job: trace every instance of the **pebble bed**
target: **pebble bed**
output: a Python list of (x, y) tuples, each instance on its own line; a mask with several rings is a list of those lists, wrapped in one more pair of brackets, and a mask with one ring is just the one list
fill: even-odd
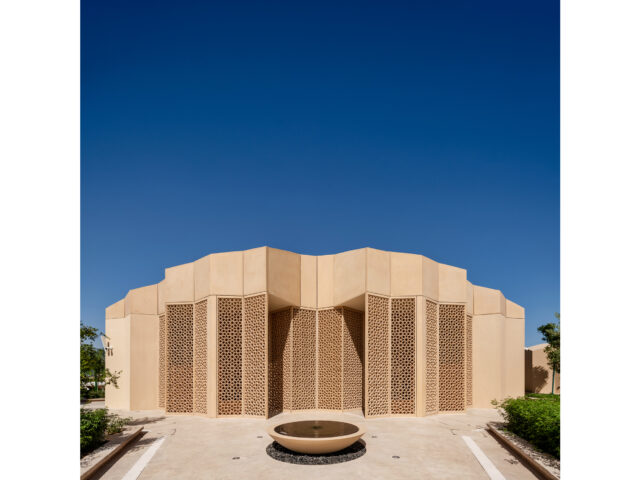
[(340, 451), (327, 454), (303, 454), (289, 450), (274, 441), (266, 447), (266, 453), (272, 458), (276, 460), (288, 463), (302, 465), (327, 465), (341, 463), (353, 460), (362, 456), (366, 453), (366, 447), (361, 441), (357, 441), (352, 445)]

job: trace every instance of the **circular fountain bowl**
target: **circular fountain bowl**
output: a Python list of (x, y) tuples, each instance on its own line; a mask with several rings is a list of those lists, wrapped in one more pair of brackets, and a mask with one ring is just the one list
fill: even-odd
[(279, 444), (288, 449), (299, 453), (314, 454), (324, 454), (339, 451), (348, 447), (357, 441), (366, 432), (363, 427), (349, 423), (336, 421), (322, 420), (309, 420), (286, 423), (270, 427), (268, 433)]

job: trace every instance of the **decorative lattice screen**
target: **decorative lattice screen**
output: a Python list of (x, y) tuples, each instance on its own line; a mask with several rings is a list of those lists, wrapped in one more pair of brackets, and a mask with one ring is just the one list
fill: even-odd
[(218, 333), (218, 349), (217, 353), (218, 363), (218, 416), (242, 414), (242, 298), (218, 297), (217, 303)]
[(293, 338), (292, 385), (292, 409), (316, 409), (315, 395), (316, 387), (316, 310), (301, 308), (293, 308)]
[(244, 362), (243, 377), (244, 407), (244, 414), (248, 415), (265, 416), (265, 383), (266, 367), (265, 363), (266, 353), (266, 345), (267, 299), (265, 294), (262, 294), (244, 298), (244, 343), (243, 358)]
[(439, 361), (438, 350), (438, 305), (431, 301), (425, 300), (425, 378), (425, 414), (430, 415), (438, 413), (438, 385), (439, 381), (438, 372)]
[(364, 313), (344, 307), (343, 312), (344, 319), (343, 330), (343, 408), (348, 409), (363, 408), (363, 331)]
[(207, 300), (203, 300), (195, 304), (194, 325), (194, 381), (193, 388), (194, 402), (193, 409), (194, 413), (207, 414), (207, 385), (208, 381), (207, 356)]
[(439, 411), (455, 411), (464, 410), (466, 401), (465, 396), (465, 305), (439, 304)]
[(472, 373), (472, 316), (467, 314), (466, 319), (466, 406), (471, 407), (473, 403), (473, 396), (472, 392), (473, 388)]
[(291, 401), (291, 326), (291, 309), (287, 309), (269, 314), (269, 389), (268, 393), (269, 411), (269, 417), (273, 416), (281, 412), (285, 409), (290, 409)]
[(318, 334), (319, 338), (318, 349), (318, 408), (341, 410), (342, 404), (342, 310), (337, 308), (318, 310)]
[(159, 407), (163, 409), (166, 408), (166, 318), (164, 314), (159, 316), (159, 398)]
[(415, 298), (392, 298), (391, 303), (391, 414), (415, 414)]
[(367, 377), (367, 416), (388, 415), (390, 411), (389, 399), (390, 365), (389, 348), (390, 344), (389, 331), (390, 325), (389, 298), (367, 294), (367, 362), (368, 366)]
[(193, 304), (178, 304), (174, 305), (168, 304), (166, 308), (167, 336), (167, 370), (166, 411), (172, 413), (193, 413)]

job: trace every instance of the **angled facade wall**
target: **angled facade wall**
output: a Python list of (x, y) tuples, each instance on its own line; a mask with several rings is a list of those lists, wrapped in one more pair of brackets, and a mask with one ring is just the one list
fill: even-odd
[(106, 308), (106, 333), (110, 338), (113, 353), (106, 358), (109, 370), (122, 371), (118, 389), (107, 387), (108, 407), (137, 410), (160, 408), (174, 414), (268, 417), (284, 411), (321, 409), (334, 410), (362, 409), (366, 416), (421, 416), (491, 406), (491, 400), (524, 394), (524, 309), (504, 298), (500, 291), (471, 285), (464, 269), (440, 264), (424, 256), (365, 248), (332, 255), (312, 256), (263, 247), (245, 251), (211, 254), (196, 261), (165, 269), (165, 278), (158, 284), (131, 290), (124, 299)]
[[(556, 372), (554, 379), (552, 370), (549, 366), (547, 356), (544, 349), (548, 344), (544, 343), (526, 348), (524, 353), (525, 359), (525, 391), (535, 393), (551, 393), (560, 394), (560, 373)], [(554, 390), (552, 393), (552, 385)]]

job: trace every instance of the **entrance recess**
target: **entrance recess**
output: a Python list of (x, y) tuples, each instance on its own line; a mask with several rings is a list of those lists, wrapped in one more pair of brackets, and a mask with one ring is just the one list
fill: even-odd
[(364, 312), (342, 307), (315, 310), (293, 307), (269, 314), (269, 417), (284, 411), (317, 409), (336, 410), (363, 409), (363, 360)]

